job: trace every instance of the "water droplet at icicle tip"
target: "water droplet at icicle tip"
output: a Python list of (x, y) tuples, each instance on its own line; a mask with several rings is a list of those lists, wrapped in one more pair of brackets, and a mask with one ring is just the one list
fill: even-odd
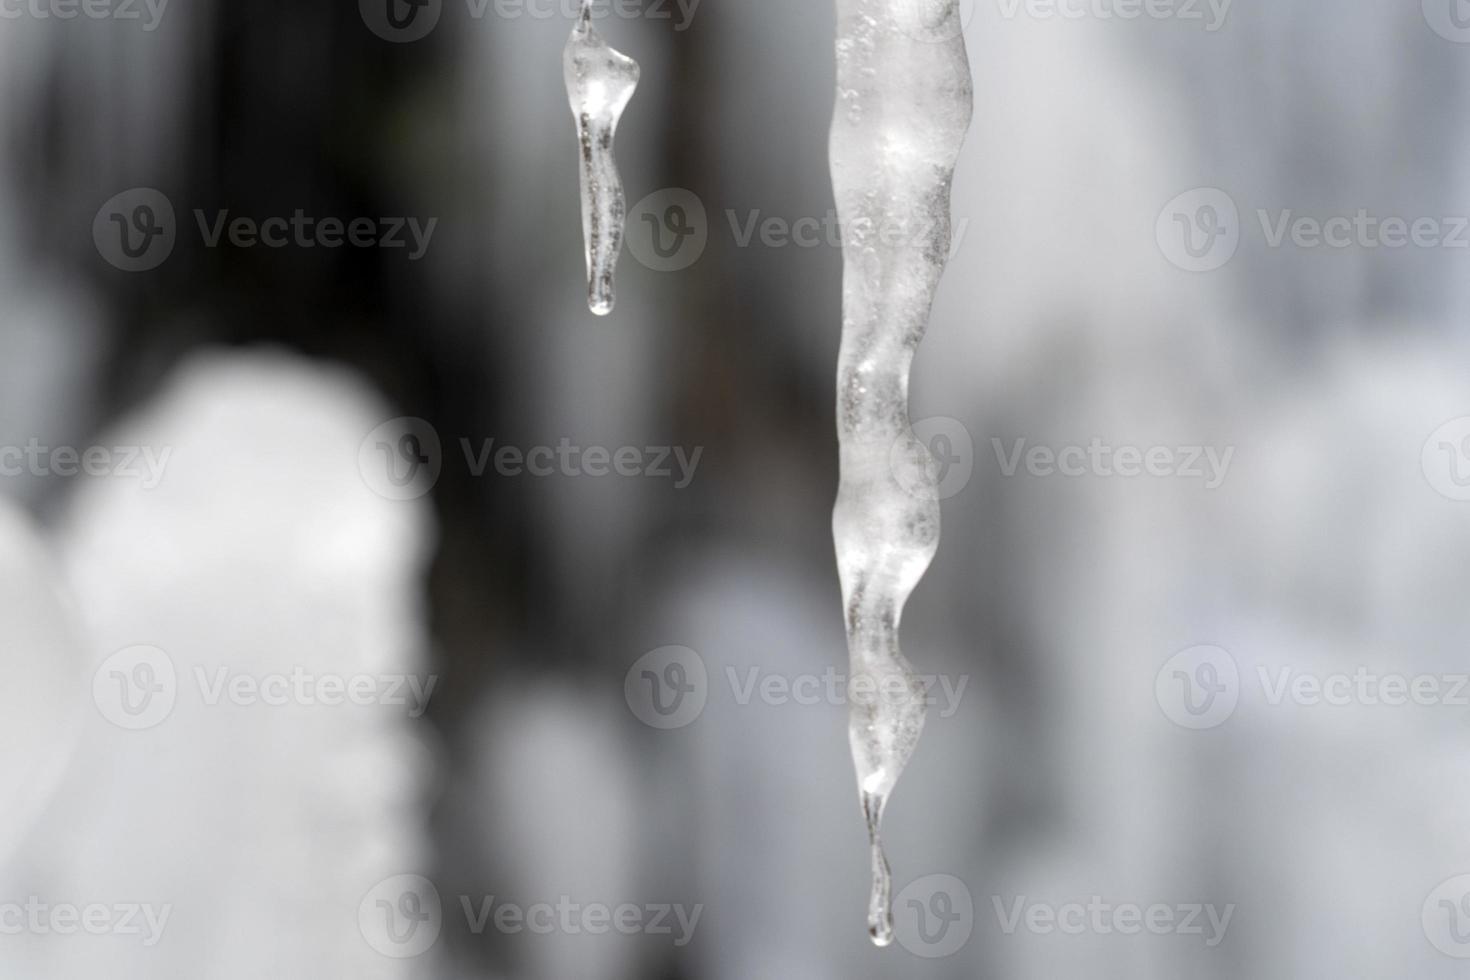
[[(851, 678), (874, 681), (869, 690), (907, 689), (909, 697), (850, 698), (849, 738), (869, 837), (872, 877), (867, 930), (876, 946), (892, 943), (891, 876), (879, 833), (883, 810), (919, 738), (924, 720), (924, 687), (900, 649), (898, 632), (904, 605), (938, 549), (939, 515), (936, 468), (924, 465), (918, 487), (901, 485), (889, 461), (898, 446), (904, 458), (929, 459), (910, 425), (906, 396), (915, 338), (922, 338), (951, 242), (950, 193), (955, 166), (973, 109), (973, 89), (956, 0), (837, 0), (837, 94), (829, 141), (833, 187), (843, 234), (843, 324), (837, 388), (841, 478), (832, 524), (844, 604)], [(916, 227), (923, 232), (894, 242), (867, 231), (891, 226)]]
[(583, 0), (580, 13), (563, 53), (563, 68), (569, 103), (576, 124), (579, 150), (580, 203), (588, 285), (588, 307), (596, 316), (609, 315), (615, 304), (614, 274), (623, 243), (626, 202), (613, 148), (619, 120), (638, 85), (640, 74), (638, 62), (609, 46), (592, 24), (593, 0)]

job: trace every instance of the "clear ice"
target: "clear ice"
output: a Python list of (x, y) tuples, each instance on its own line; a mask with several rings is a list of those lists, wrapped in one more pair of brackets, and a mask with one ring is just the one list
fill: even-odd
[(577, 123), (580, 153), (580, 179), (582, 218), (588, 280), (589, 310), (602, 317), (611, 312), (615, 303), (614, 272), (623, 241), (626, 202), (615, 159), (614, 142), (617, 125), (639, 82), (640, 70), (636, 61), (610, 47), (592, 25), (592, 0), (583, 0), (579, 17), (563, 53), (564, 74), (570, 106)]
[(830, 141), (830, 160), (844, 252), (843, 322), (837, 401), (841, 478), (833, 521), (850, 656), (850, 740), (870, 842), (873, 877), (867, 928), (877, 946), (892, 942), (891, 877), (879, 834), (884, 807), (923, 727), (926, 691), (898, 646), (902, 607), (937, 551), (940, 523), (935, 463), (911, 429), (908, 413), (909, 370), (923, 335), (951, 244), (950, 190), (956, 161), (972, 115), (973, 91), (957, 0), (837, 0), (837, 95)]

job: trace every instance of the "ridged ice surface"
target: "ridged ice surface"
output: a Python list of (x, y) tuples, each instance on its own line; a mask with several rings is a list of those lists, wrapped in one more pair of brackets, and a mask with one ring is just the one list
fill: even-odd
[(615, 303), (614, 274), (623, 242), (626, 202), (615, 159), (614, 142), (617, 125), (639, 82), (640, 70), (636, 61), (610, 47), (591, 24), (592, 0), (583, 0), (580, 17), (564, 50), (563, 65), (569, 101), (578, 129), (582, 218), (587, 267), (589, 309), (598, 316), (610, 313)]
[[(934, 460), (910, 429), (907, 404), (910, 365), (925, 328), (951, 243), (950, 191), (954, 168), (973, 110), (972, 84), (960, 24), (959, 0), (837, 0), (837, 99), (830, 141), (831, 168), (844, 248), (843, 328), (838, 377), (838, 416), (841, 480), (833, 521), (851, 663), (850, 741), (871, 843), (873, 882), (868, 925), (874, 943), (892, 942), (891, 880), (878, 829), (885, 805), (919, 737), (924, 721), (924, 688), (898, 646), (902, 607), (936, 552), (940, 527)], [(878, 694), (861, 698), (862, 683)]]

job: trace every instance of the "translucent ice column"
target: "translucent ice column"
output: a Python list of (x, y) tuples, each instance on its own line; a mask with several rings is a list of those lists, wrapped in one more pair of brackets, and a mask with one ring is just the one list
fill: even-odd
[(589, 307), (596, 315), (608, 315), (614, 306), (614, 272), (623, 241), (626, 203), (615, 159), (614, 142), (617, 125), (639, 82), (640, 70), (637, 62), (609, 46), (591, 24), (592, 0), (583, 0), (580, 17), (564, 50), (563, 63), (569, 102), (578, 127), (582, 218), (588, 275)]
[(923, 727), (925, 690), (898, 646), (902, 607), (936, 552), (940, 522), (934, 461), (910, 428), (907, 405), (910, 362), (924, 332), (951, 243), (950, 191), (954, 168), (972, 114), (972, 84), (960, 25), (959, 0), (837, 0), (837, 97), (830, 141), (831, 168), (844, 248), (843, 324), (837, 400), (841, 479), (833, 520), (850, 655), (850, 739), (871, 845), (873, 880), (868, 926), (875, 944), (892, 942), (891, 880), (879, 833), (883, 809)]

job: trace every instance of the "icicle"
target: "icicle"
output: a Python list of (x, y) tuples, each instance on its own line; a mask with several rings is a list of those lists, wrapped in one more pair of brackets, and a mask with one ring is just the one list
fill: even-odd
[(831, 168), (844, 248), (843, 331), (837, 384), (841, 479), (833, 520), (851, 663), (850, 739), (871, 846), (873, 878), (868, 927), (879, 947), (892, 942), (891, 885), (878, 829), (887, 800), (920, 735), (924, 719), (924, 687), (899, 649), (898, 634), (903, 606), (937, 550), (940, 522), (934, 462), (909, 425), (908, 377), (913, 354), (924, 333), (951, 242), (950, 192), (954, 168), (972, 113), (973, 95), (957, 0), (837, 0), (837, 101), (830, 141)]
[(582, 0), (581, 13), (563, 53), (564, 74), (570, 105), (578, 126), (582, 217), (588, 276), (589, 309), (600, 316), (610, 313), (614, 305), (614, 271), (623, 240), (626, 203), (614, 153), (614, 137), (619, 120), (637, 86), (641, 72), (636, 61), (610, 47), (591, 24), (592, 0)]

